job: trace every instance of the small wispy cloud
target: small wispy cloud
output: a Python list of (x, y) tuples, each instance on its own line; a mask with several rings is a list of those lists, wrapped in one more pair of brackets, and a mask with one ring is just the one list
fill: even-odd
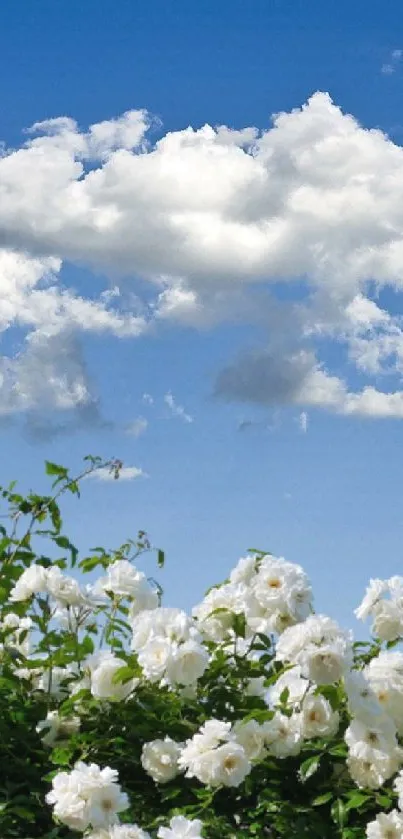
[(142, 397), (142, 401), (146, 404), (148, 405), (152, 405), (154, 404), (154, 400), (152, 396), (148, 393), (144, 393)]
[(142, 416), (138, 416), (133, 422), (127, 424), (125, 428), (126, 434), (136, 437), (136, 438), (142, 435), (146, 430), (148, 426), (148, 420)]
[(142, 477), (144, 478), (149, 476), (142, 469), (134, 466), (122, 466), (119, 470), (117, 476), (115, 468), (103, 467), (89, 474), (87, 477), (104, 482), (108, 482), (117, 480), (122, 481), (131, 481)]
[(192, 423), (195, 419), (185, 411), (184, 407), (180, 405), (176, 402), (174, 397), (172, 393), (168, 392), (164, 397), (164, 401), (173, 416), (178, 418), (187, 423)]
[(302, 411), (299, 416), (298, 421), (301, 432), (305, 434), (308, 431), (309, 417), (307, 413), (308, 412)]
[(403, 57), (403, 49), (394, 49), (391, 53), (388, 61), (383, 64), (381, 68), (381, 73), (384, 75), (391, 75), (395, 73)]

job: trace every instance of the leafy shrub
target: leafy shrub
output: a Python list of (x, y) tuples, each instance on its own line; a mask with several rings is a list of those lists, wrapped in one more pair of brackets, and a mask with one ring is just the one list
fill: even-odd
[[(360, 645), (332, 619), (313, 612), (311, 585), (301, 567), (256, 550), (240, 560), (225, 583), (210, 590), (190, 617), (180, 610), (162, 607), (159, 584), (135, 567), (136, 558), (154, 550), (143, 530), (112, 553), (98, 547), (83, 559), (64, 531), (58, 502), (65, 493), (80, 494), (80, 480), (93, 470), (109, 468), (118, 479), (121, 462), (87, 458), (82, 474), (73, 479), (66, 468), (47, 462), (46, 469), (53, 482), (50, 495), (19, 495), (14, 485), (0, 490), (5, 510), (0, 528), (0, 836), (6, 839), (73, 839), (83, 835), (92, 839), (182, 839), (248, 837), (346, 839), (395, 839), (403, 836), (403, 748), (403, 654), (396, 648), (403, 633), (403, 578), (372, 581), (357, 613), (360, 618), (373, 617), (374, 640)], [(94, 583), (83, 585), (87, 573), (98, 575)], [(157, 565), (163, 565), (164, 554), (156, 551)]]

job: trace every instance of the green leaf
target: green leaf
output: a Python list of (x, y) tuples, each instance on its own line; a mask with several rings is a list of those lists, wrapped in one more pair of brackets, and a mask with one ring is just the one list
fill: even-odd
[(371, 799), (371, 796), (367, 794), (358, 791), (354, 791), (349, 798), (345, 806), (346, 812), (354, 809), (358, 809), (360, 807), (369, 800)]
[(346, 822), (346, 812), (344, 804), (342, 800), (339, 797), (332, 806), (331, 811), (331, 815), (334, 822), (339, 825), (340, 828), (343, 828)]
[(47, 475), (55, 476), (62, 480), (68, 476), (68, 471), (66, 468), (56, 464), (50, 461), (45, 461), (45, 470)]
[(163, 568), (165, 563), (165, 552), (160, 549), (158, 549), (157, 554), (157, 564), (159, 568)]
[(315, 755), (303, 761), (300, 767), (299, 773), (302, 781), (304, 782), (310, 778), (317, 770), (319, 767), (320, 759), (321, 755)]
[(113, 676), (112, 681), (113, 684), (122, 683), (124, 684), (131, 680), (135, 676), (133, 669), (129, 666), (123, 666), (119, 668)]
[(321, 806), (326, 803), (327, 803), (331, 800), (333, 796), (333, 792), (326, 792), (328, 793), (323, 793), (323, 794), (316, 797), (312, 802), (312, 806), (316, 807), (317, 806)]

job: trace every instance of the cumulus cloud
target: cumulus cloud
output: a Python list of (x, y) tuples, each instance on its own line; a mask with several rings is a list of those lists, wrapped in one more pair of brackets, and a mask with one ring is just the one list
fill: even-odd
[[(22, 326), (27, 335), (20, 355), (1, 359), (0, 397), (4, 398), (3, 413), (34, 410), (44, 392), (45, 404), (61, 411), (74, 411), (95, 400), (82, 357), (78, 365), (80, 334), (111, 334), (121, 339), (136, 337), (166, 322), (203, 329), (226, 321), (258, 324), (266, 330), (266, 347), (245, 353), (218, 374), (217, 395), (274, 406), (280, 404), (321, 407), (345, 415), (403, 417), (403, 392), (398, 389), (403, 366), (403, 325), (400, 318), (378, 305), (373, 292), (387, 286), (399, 294), (403, 289), (403, 149), (378, 130), (364, 128), (350, 115), (343, 113), (325, 93), (315, 93), (302, 108), (276, 115), (271, 125), (262, 129), (206, 126), (164, 133), (143, 109), (81, 129), (73, 119), (64, 116), (34, 124), (20, 149), (5, 149), (0, 160), (0, 331)], [(64, 283), (63, 261), (94, 268), (108, 279), (101, 294), (85, 297)], [(321, 356), (323, 340), (336, 342), (347, 361), (345, 378), (332, 373)], [(37, 362), (49, 375), (47, 384), (39, 383), (36, 397), (27, 370)], [(369, 379), (358, 391), (349, 384), (349, 374), (355, 368)], [(388, 374), (395, 377), (390, 389), (378, 390), (370, 378)], [(402, 60), (402, 50), (394, 50), (388, 61), (393, 68)], [(57, 351), (46, 354), (45, 337)], [(281, 306), (278, 299), (279, 285), (284, 289)], [(76, 352), (65, 351), (66, 341)]]
[[(118, 476), (118, 481), (129, 481), (148, 476), (142, 469), (134, 466), (123, 466), (119, 469)], [(87, 477), (102, 482), (109, 482), (117, 479), (115, 470), (107, 467), (102, 467), (90, 473)]]

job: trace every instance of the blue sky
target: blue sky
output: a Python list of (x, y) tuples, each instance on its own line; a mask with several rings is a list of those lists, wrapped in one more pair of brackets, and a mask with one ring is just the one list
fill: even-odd
[[(23, 487), (43, 485), (42, 464), (45, 457), (75, 467), (86, 453), (115, 456), (147, 474), (130, 481), (87, 483), (79, 506), (69, 501), (66, 519), (83, 551), (98, 543), (113, 546), (143, 527), (167, 553), (167, 566), (161, 577), (168, 602), (188, 608), (251, 547), (262, 547), (304, 565), (313, 580), (317, 607), (348, 625), (368, 578), (401, 572), (403, 524), (401, 479), (403, 412), (402, 372), (403, 182), (403, 63), (400, 2), (286, 3), (264, 0), (187, 3), (152, 0), (143, 7), (130, 1), (37, 0), (3, 5), (0, 12), (1, 133), (6, 155), (0, 163), (0, 276), (2, 481), (18, 477)], [(241, 137), (215, 128), (258, 128)], [(273, 133), (272, 114), (284, 112)], [(77, 124), (46, 121), (67, 116)], [(134, 422), (143, 434), (128, 433)], [(23, 132), (39, 122), (35, 135)]]

